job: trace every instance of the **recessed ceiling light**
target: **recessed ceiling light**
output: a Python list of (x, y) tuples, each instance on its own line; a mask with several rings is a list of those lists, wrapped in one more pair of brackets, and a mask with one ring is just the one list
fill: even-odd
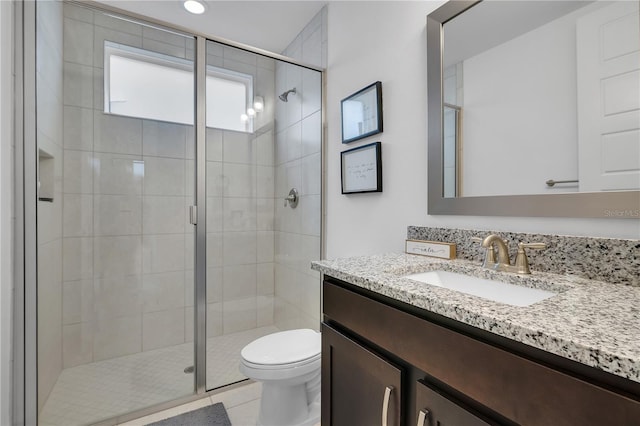
[(196, 0), (186, 0), (183, 4), (184, 8), (189, 12), (195, 14), (200, 14), (204, 13), (206, 8), (203, 2)]

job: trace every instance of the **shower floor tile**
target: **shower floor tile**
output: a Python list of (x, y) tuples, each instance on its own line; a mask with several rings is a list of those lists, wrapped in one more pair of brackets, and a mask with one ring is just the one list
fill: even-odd
[[(40, 426), (68, 426), (89, 424), (192, 394), (194, 385), (194, 374), (184, 374), (184, 368), (193, 365), (193, 342), (92, 363), (63, 370), (40, 414), (39, 421)], [(207, 388), (214, 388), (242, 380), (246, 378), (239, 372), (240, 350), (249, 342), (261, 336), (279, 331), (275, 326), (269, 326), (207, 339)]]

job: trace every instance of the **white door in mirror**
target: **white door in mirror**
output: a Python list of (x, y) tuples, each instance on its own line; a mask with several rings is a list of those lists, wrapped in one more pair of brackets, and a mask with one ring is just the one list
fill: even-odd
[(599, 9), (577, 20), (577, 60), (579, 172), (580, 191), (625, 190), (640, 190), (640, 24), (638, 18), (639, 3), (622, 1)]

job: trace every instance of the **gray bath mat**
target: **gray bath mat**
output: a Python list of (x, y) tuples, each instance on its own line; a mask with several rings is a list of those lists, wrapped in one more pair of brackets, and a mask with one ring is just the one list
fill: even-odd
[(173, 417), (149, 424), (148, 426), (228, 426), (232, 426), (223, 403), (217, 403), (212, 405), (178, 415)]

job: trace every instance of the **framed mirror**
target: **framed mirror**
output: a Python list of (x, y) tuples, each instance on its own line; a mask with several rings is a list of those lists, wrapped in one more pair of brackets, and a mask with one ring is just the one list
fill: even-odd
[(637, 2), (619, 1), (450, 1), (427, 16), (428, 104), (428, 214), (521, 216), (640, 218), (640, 43)]

